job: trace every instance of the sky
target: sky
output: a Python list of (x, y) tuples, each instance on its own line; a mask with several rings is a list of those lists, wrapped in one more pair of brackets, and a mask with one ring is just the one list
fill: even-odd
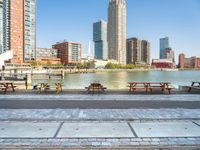
[[(151, 45), (151, 58), (159, 58), (159, 39), (168, 36), (170, 40), (170, 46), (175, 52), (177, 61), (178, 53), (185, 53), (187, 57), (194, 56), (200, 56), (200, 0), (126, 0), (127, 6), (127, 38), (136, 37), (142, 40), (148, 40)], [(48, 48), (57, 42), (60, 42), (64, 40), (68, 41), (81, 42), (83, 45), (85, 55), (88, 51), (88, 42), (92, 41), (93, 29), (93, 23), (102, 19), (107, 21), (108, 0), (37, 0), (37, 47)]]

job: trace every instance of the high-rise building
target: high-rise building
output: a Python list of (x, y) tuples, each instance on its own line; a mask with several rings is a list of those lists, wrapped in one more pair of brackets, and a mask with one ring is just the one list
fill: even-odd
[(96, 59), (100, 59), (107, 60), (108, 58), (108, 51), (107, 34), (107, 22), (106, 22), (102, 20), (93, 24), (93, 38), (95, 50), (95, 57)]
[(0, 55), (3, 51), (3, 2), (4, 1), (0, 0)]
[(144, 40), (142, 40), (142, 41), (137, 38), (129, 38), (131, 39), (127, 39), (127, 64), (150, 64), (150, 43), (148, 41)]
[(129, 38), (131, 39), (127, 39), (127, 64), (139, 64), (141, 61), (141, 41), (139, 39), (135, 38)]
[(121, 64), (126, 64), (127, 60), (126, 62), (126, 1), (124, 0), (109, 0), (108, 17), (108, 58), (116, 61)]
[(81, 43), (73, 42), (64, 42), (60, 43), (57, 43), (51, 47), (58, 50), (58, 58), (62, 59), (61, 60), (61, 63), (65, 65), (72, 64), (80, 63), (81, 62), (82, 52), (82, 45)]
[(166, 48), (164, 51), (164, 58), (162, 59), (171, 59), (174, 63), (175, 61), (175, 52), (170, 48)]
[(147, 63), (145, 64), (150, 64), (150, 43), (147, 41), (146, 40), (142, 40), (141, 43), (141, 61)]
[(160, 41), (160, 59), (164, 59), (165, 57), (164, 58), (164, 53), (165, 49), (166, 49), (170, 47), (169, 42), (169, 38), (167, 37), (163, 38), (161, 38)]
[(6, 51), (10, 50), (13, 51), (13, 57), (10, 61), (10, 63), (16, 64), (20, 64), (28, 62), (35, 60), (36, 54), (36, 4), (36, 0), (3, 0), (3, 29), (3, 42), (4, 50)]

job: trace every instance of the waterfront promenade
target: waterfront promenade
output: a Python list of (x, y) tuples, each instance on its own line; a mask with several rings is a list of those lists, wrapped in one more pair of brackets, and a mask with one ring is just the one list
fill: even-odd
[(9, 93), (6, 95), (0, 94), (0, 149), (57, 149), (61, 150), (66, 149), (198, 149), (200, 145), (200, 95), (195, 92), (191, 94), (180, 92), (176, 92), (171, 95), (157, 93), (152, 95), (140, 93), (136, 94), (131, 94), (126, 91), (109, 91), (103, 95), (89, 95), (82, 91), (65, 91), (61, 94), (57, 95), (50, 92), (39, 94), (35, 91), (19, 91), (15, 93)]

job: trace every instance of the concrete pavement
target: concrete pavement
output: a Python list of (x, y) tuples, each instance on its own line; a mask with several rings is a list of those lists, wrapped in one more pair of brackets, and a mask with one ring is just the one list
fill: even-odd
[(194, 121), (190, 120), (180, 121), (155, 121), (139, 122), (133, 122), (135, 121), (127, 122), (107, 122), (103, 121), (95, 122), (88, 121), (82, 122), (26, 122), (0, 122), (0, 148), (17, 148), (26, 149), (31, 148), (40, 149), (44, 148), (48, 149), (52, 148), (56, 149), (87, 148), (106, 148), (110, 149), (115, 148), (145, 148), (145, 146), (152, 149), (157, 148), (183, 148), (187, 149), (194, 148), (198, 149), (200, 146), (200, 121), (198, 120)]

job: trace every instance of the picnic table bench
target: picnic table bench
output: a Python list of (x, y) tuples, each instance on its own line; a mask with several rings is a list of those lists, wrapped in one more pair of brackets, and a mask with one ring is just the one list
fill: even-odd
[(51, 84), (47, 83), (40, 83), (38, 87), (37, 85), (38, 92), (41, 93), (42, 91), (46, 92), (48, 90), (55, 89), (57, 94), (61, 93), (62, 91), (62, 89), (63, 83), (55, 83)]
[(148, 84), (145, 82), (129, 82), (128, 84), (130, 85), (128, 85), (130, 93), (132, 90), (133, 92), (137, 90), (141, 90), (145, 89), (147, 93), (148, 91)]
[(101, 93), (105, 93), (105, 90), (108, 89), (99, 83), (92, 83), (87, 87), (84, 88), (86, 89), (88, 94), (92, 94), (93, 95), (96, 91), (99, 95)]
[(166, 89), (170, 95), (171, 94), (171, 90), (175, 88), (170, 85), (172, 83), (166, 82), (153, 82), (151, 83), (147, 83), (150, 85), (148, 87), (151, 93), (154, 91), (152, 90), (160, 90), (164, 92)]
[(170, 85), (172, 83), (166, 82), (129, 82), (128, 85), (130, 93), (132, 90), (133, 92), (137, 90), (143, 90), (143, 88), (146, 92), (150, 91), (152, 94), (153, 90), (161, 90), (163, 93), (166, 89), (170, 95), (171, 94), (171, 90), (175, 88)]
[(200, 90), (200, 82), (199, 82), (193, 81), (195, 82), (192, 82), (191, 86), (186, 86), (189, 88), (188, 91), (189, 92), (191, 92), (192, 89)]
[(18, 86), (16, 86), (11, 82), (0, 82), (0, 90), (4, 91), (4, 94), (6, 94), (9, 89), (13, 91), (14, 92), (15, 92), (15, 88)]

